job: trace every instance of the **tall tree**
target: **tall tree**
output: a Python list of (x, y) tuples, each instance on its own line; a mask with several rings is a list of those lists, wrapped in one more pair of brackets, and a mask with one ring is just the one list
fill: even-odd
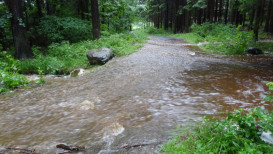
[(263, 9), (264, 0), (261, 0), (261, 2), (257, 0), (258, 3), (256, 7), (256, 11), (255, 20), (254, 29), (255, 39), (258, 40), (258, 35), (260, 23), (261, 21), (262, 11), (264, 8)]
[(23, 21), (22, 2), (21, 0), (7, 0), (6, 2), (8, 5), (9, 11), (10, 11), (12, 15), (11, 22), (11, 27), (13, 36), (13, 40), (15, 49), (15, 58), (19, 59), (26, 58), (31, 58), (33, 57), (33, 53), (32, 52), (27, 38), (25, 25), (24, 25)]
[(42, 11), (41, 0), (36, 0), (37, 9), (39, 18), (42, 18), (43, 14)]
[(93, 39), (99, 39), (100, 37), (100, 24), (99, 13), (98, 0), (91, 0), (91, 5), (92, 21), (92, 25)]

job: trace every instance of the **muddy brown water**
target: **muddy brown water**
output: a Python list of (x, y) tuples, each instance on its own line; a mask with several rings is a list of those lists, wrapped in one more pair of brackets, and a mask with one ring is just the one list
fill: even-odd
[[(168, 140), (173, 129), (177, 126), (185, 126), (192, 125), (201, 120), (203, 116), (221, 116), (222, 112), (230, 111), (242, 107), (247, 109), (259, 106), (272, 110), (272, 105), (262, 100), (267, 92), (266, 82), (273, 81), (273, 67), (268, 64), (273, 60), (273, 56), (236, 56), (232, 57), (206, 54), (195, 47), (180, 39), (168, 37), (152, 37), (142, 49), (128, 56), (114, 59), (105, 65), (97, 68), (95, 72), (76, 78), (65, 79), (61, 78), (48, 80), (45, 85), (31, 89), (16, 92), (10, 95), (0, 96), (0, 149), (6, 147), (15, 147), (33, 149), (40, 153), (49, 153), (62, 152), (54, 147), (61, 142), (70, 145), (84, 145), (87, 149), (85, 153), (155, 153), (160, 147), (161, 143)], [(126, 149), (120, 149), (125, 144), (133, 145), (144, 144), (150, 145)]]

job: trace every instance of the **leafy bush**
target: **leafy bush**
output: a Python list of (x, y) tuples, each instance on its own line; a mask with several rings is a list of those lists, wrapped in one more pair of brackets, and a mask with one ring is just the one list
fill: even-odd
[(155, 35), (161, 34), (159, 35), (164, 35), (171, 34), (169, 32), (164, 30), (165, 29), (158, 29), (152, 26), (153, 27), (148, 27), (146, 30), (147, 33)]
[[(269, 93), (266, 97), (265, 100), (268, 101), (273, 102), (273, 94), (270, 92)], [(267, 86), (269, 87), (269, 90), (272, 91), (273, 89), (273, 82), (269, 82), (268, 84), (267, 82)]]
[(10, 28), (10, 21), (11, 15), (8, 10), (6, 6), (0, 4), (0, 51), (5, 50), (12, 45), (12, 34)]
[(256, 108), (250, 110), (247, 114), (242, 110), (238, 111), (237, 109), (234, 113), (230, 113), (227, 118), (220, 121), (216, 120), (217, 121), (206, 119), (189, 134), (185, 136), (179, 136), (174, 139), (170, 141), (161, 148), (162, 152), (167, 153), (273, 153), (273, 148), (270, 144), (266, 143), (260, 139), (261, 133), (268, 130), (273, 132), (273, 112), (270, 113), (266, 110), (260, 108)]
[(7, 90), (16, 88), (21, 85), (24, 85), (30, 82), (26, 79), (26, 77), (17, 73), (12, 73), (0, 70), (0, 93), (4, 92), (5, 91), (9, 91)]
[(195, 24), (191, 26), (192, 32), (193, 33), (187, 34), (176, 34), (172, 36), (177, 36), (185, 39), (188, 40), (193, 43), (203, 42), (206, 41), (210, 43), (206, 44), (205, 44), (201, 46), (201, 48), (208, 52), (218, 53), (231, 54), (243, 54), (247, 53), (245, 52), (248, 47), (253, 47), (257, 46), (257, 45), (254, 40), (254, 35), (252, 31), (249, 31), (243, 30), (242, 26), (238, 26), (238, 28), (234, 27), (233, 25), (227, 24), (216, 23), (214, 24), (209, 23), (205, 23), (201, 25), (195, 25)]
[(92, 38), (92, 29), (91, 24), (89, 21), (85, 21), (77, 18), (67, 17), (46, 16), (42, 18), (38, 26), (37, 26), (32, 30), (37, 32), (37, 36), (35, 36), (31, 39), (35, 42), (35, 44), (46, 46), (47, 46), (52, 43), (55, 42), (55, 43), (64, 41), (65, 40), (69, 41), (71, 43), (80, 42), (78, 41), (90, 39)]
[(0, 53), (0, 93), (5, 92), (3, 91), (8, 91), (9, 89), (13, 89), (21, 85), (24, 85), (28, 83), (28, 80), (22, 75), (20, 75), (17, 73), (19, 61), (12, 58), (12, 56), (7, 54)]

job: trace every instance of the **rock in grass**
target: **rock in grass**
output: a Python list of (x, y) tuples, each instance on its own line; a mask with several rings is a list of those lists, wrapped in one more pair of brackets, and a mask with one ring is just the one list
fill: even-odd
[(248, 54), (255, 55), (263, 54), (262, 50), (258, 48), (252, 47), (248, 48), (246, 51)]
[(107, 62), (114, 57), (114, 53), (112, 49), (106, 48), (102, 48), (100, 49), (95, 49), (87, 51), (86, 55), (89, 61), (89, 64), (92, 65), (103, 65)]

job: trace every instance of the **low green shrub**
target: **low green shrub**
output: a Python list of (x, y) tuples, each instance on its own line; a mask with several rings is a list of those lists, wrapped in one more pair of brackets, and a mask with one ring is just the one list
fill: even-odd
[(152, 26), (153, 27), (149, 27), (146, 29), (145, 30), (148, 34), (157, 35), (171, 35), (171, 32), (167, 31), (163, 29), (158, 29)]
[(238, 26), (237, 28), (230, 24), (213, 23), (205, 23), (201, 25), (192, 25), (191, 30), (192, 28), (192, 33), (184, 34), (176, 34), (172, 36), (180, 37), (187, 40), (192, 43), (205, 42), (205, 41), (209, 43), (207, 43), (202, 45), (201, 48), (208, 52), (216, 53), (233, 54), (245, 54), (248, 47), (258, 47), (260, 46), (255, 43), (254, 35), (252, 31), (248, 31), (243, 29), (242, 26)]
[(19, 61), (12, 58), (12, 56), (8, 54), (0, 53), (0, 93), (7, 91), (28, 83), (28, 80), (22, 75), (20, 75), (17, 73)]
[(269, 131), (273, 132), (273, 112), (269, 113), (266, 109), (256, 108), (252, 109), (247, 113), (241, 109), (240, 111), (236, 110), (234, 113), (230, 113), (226, 119), (220, 120), (212, 120), (205, 118), (202, 123), (194, 128), (193, 131), (185, 135), (180, 135), (175, 138), (162, 146), (161, 152), (164, 153), (215, 153), (273, 153), (273, 146), (261, 140), (260, 135), (265, 131)]
[(12, 73), (0, 70), (0, 93), (5, 92), (3, 91), (8, 91), (8, 90), (16, 88), (22, 85), (28, 84), (29, 82), (26, 78), (26, 77), (17, 73)]
[[(267, 101), (269, 101), (273, 103), (273, 94), (270, 92), (269, 93), (265, 98), (264, 100)], [(273, 82), (269, 82), (268, 84), (267, 82), (267, 86), (268, 86), (270, 91), (271, 91), (273, 90)]]

